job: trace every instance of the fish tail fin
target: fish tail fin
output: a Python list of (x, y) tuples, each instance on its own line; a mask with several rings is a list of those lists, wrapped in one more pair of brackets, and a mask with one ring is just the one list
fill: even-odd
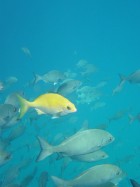
[(39, 81), (42, 80), (41, 76), (35, 73), (33, 73), (34, 75), (34, 79), (33, 84), (35, 84)]
[(128, 116), (129, 118), (129, 122), (130, 124), (134, 122), (135, 118), (133, 115), (129, 114)]
[(119, 74), (120, 81), (120, 85), (122, 85), (127, 79), (127, 77), (121, 74)]
[(31, 106), (29, 101), (28, 101), (19, 95), (17, 93), (17, 97), (19, 101), (21, 108), (20, 106), (20, 111), (19, 118), (17, 119), (21, 119), (30, 107)]
[(53, 154), (54, 150), (53, 152), (53, 146), (52, 146), (46, 141), (40, 137), (37, 137), (41, 148), (41, 150), (36, 160), (36, 161), (40, 161), (44, 159), (50, 155)]
[(119, 75), (121, 81), (122, 81), (126, 79), (126, 77), (124, 75), (120, 74)]
[(55, 176), (51, 176), (52, 179), (56, 186), (61, 187), (73, 187), (70, 185), (68, 185), (68, 182), (62, 179)]

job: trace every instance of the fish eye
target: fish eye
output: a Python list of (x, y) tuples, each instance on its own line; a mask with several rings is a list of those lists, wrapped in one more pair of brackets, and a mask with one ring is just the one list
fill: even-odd
[(70, 110), (71, 110), (71, 107), (67, 106), (67, 109)]
[(110, 143), (112, 141), (112, 137), (110, 137), (109, 140)]
[(118, 170), (116, 174), (117, 176), (121, 174), (120, 173)]
[(8, 154), (5, 158), (5, 160), (9, 160), (11, 157), (10, 153), (9, 156)]

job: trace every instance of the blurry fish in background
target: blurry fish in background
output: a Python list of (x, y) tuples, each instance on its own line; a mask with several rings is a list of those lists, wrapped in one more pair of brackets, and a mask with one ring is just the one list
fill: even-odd
[[(23, 157), (21, 161), (19, 161), (21, 162), (15, 165), (11, 165), (13, 166), (9, 165), (8, 167), (5, 172), (4, 170), (3, 173), (1, 175), (1, 186), (4, 187), (13, 186), (11, 185), (15, 184), (15, 180), (20, 178), (19, 177), (19, 176), (22, 170), (26, 168), (27, 169), (30, 165), (30, 164), (32, 161), (32, 159), (23, 160)], [(9, 156), (10, 158), (10, 155)]]
[(54, 117), (52, 118), (57, 118), (61, 116), (66, 115), (70, 113), (76, 112), (77, 110), (74, 104), (69, 101), (69, 100), (62, 96), (58, 94), (50, 93), (46, 94), (43, 94), (38, 97), (32, 102), (30, 102), (25, 99), (19, 95), (17, 95), (17, 97), (19, 100), (21, 106), (20, 111), (19, 119), (22, 118), (29, 108), (33, 108), (37, 111), (38, 115), (45, 114), (51, 115)]
[(112, 183), (112, 185), (110, 186), (116, 185), (123, 179), (125, 175), (124, 173), (118, 166), (110, 164), (104, 164), (100, 165), (97, 165), (93, 167), (92, 167), (87, 170), (83, 172), (77, 177), (71, 180), (67, 181), (62, 179), (55, 176), (53, 176), (51, 177), (56, 186), (80, 186), (84, 187), (91, 186), (97, 186), (106, 187), (110, 184), (108, 183)]
[(47, 186), (48, 178), (48, 172), (44, 171), (43, 173), (42, 171), (39, 177), (38, 183), (38, 187), (46, 187)]
[(119, 159), (116, 160), (116, 163), (120, 165), (125, 164), (133, 163), (134, 159), (135, 159), (135, 155), (134, 154), (131, 154), (124, 156)]
[(12, 76), (11, 76), (9, 77), (5, 80), (6, 87), (7, 86), (9, 86), (16, 83), (18, 80), (16, 77)]
[(122, 110), (118, 111), (112, 115), (112, 116), (108, 118), (109, 122), (109, 124), (113, 121), (119, 120), (120, 119), (126, 116), (126, 114), (131, 110), (129, 109), (124, 109), (126, 110)]
[(81, 60), (80, 59), (76, 65), (78, 69), (79, 68), (81, 71), (81, 75), (83, 76), (87, 76), (92, 74), (96, 72), (97, 72), (97, 67), (94, 65), (87, 62), (86, 60), (82, 59)]
[(80, 88), (77, 90), (77, 92), (78, 98), (77, 103), (84, 104), (91, 104), (91, 103), (96, 101), (99, 100), (102, 94), (100, 90), (95, 87), (89, 86), (84, 86)]
[(87, 76), (96, 72), (97, 72), (97, 69), (95, 65), (91, 64), (90, 65), (89, 63), (85, 65), (82, 72), (81, 73), (82, 76)]
[(69, 69), (70, 70), (68, 70), (65, 72), (64, 73), (65, 78), (68, 79), (74, 79), (77, 75), (78, 74), (74, 72)]
[(32, 58), (32, 56), (30, 50), (26, 47), (22, 47), (21, 49), (22, 51), (27, 57)]
[(58, 145), (57, 146), (53, 146), (40, 137), (38, 137), (38, 140), (40, 144), (41, 150), (39, 156), (37, 157), (37, 161), (43, 160), (44, 159), (50, 155), (51, 155), (54, 153), (60, 153), (64, 156), (71, 156), (85, 154), (95, 151), (96, 151), (105, 146), (113, 142), (115, 138), (108, 132), (103, 130), (97, 129), (87, 129), (89, 130), (84, 130), (76, 133), (68, 138)]
[(130, 181), (133, 187), (140, 187), (140, 183), (139, 185), (134, 179), (130, 179)]
[(29, 186), (31, 182), (32, 182), (35, 177), (37, 171), (37, 167), (35, 167), (32, 173), (28, 175), (21, 181), (20, 186), (23, 187)]
[(112, 92), (112, 95), (114, 95), (122, 91), (124, 83), (125, 83), (125, 81), (121, 81), (119, 85), (114, 88)]
[(108, 128), (108, 124), (104, 123), (103, 123), (96, 125), (96, 129), (97, 128), (105, 130)]
[(107, 81), (102, 81), (98, 83), (96, 87), (97, 88), (102, 88), (106, 86), (107, 85)]
[(8, 169), (3, 173), (2, 177), (3, 181), (2, 179), (2, 185), (1, 183), (2, 187), (4, 186), (4, 187), (12, 184), (13, 182), (14, 184), (15, 178), (16, 180), (19, 175), (20, 175), (20, 171), (18, 165), (11, 166), (11, 164), (9, 168), (8, 166)]
[(61, 83), (63, 84), (59, 84), (61, 85), (57, 88), (56, 92), (62, 95), (68, 95), (76, 91), (82, 84), (82, 82), (78, 80), (71, 79), (67, 79), (63, 82)]
[(11, 76), (6, 79), (7, 80), (0, 81), (0, 93), (4, 91), (10, 87), (14, 84), (17, 83), (18, 79), (16, 78), (17, 77)]
[[(64, 157), (61, 165), (61, 175), (62, 177), (65, 171), (68, 167), (72, 160), (70, 157)], [(59, 158), (56, 159), (59, 160)]]
[(132, 84), (139, 84), (140, 82), (140, 69), (137, 70), (131, 74), (127, 76), (121, 75), (120, 73), (120, 79), (121, 83), (125, 81), (126, 82), (127, 81)]
[(106, 103), (104, 102), (97, 101), (96, 103), (91, 106), (91, 110), (98, 110), (96, 109), (102, 108), (106, 106)]
[(8, 152), (4, 150), (0, 150), (0, 166), (4, 165), (5, 164), (9, 161), (10, 161), (12, 157), (11, 153)]
[(4, 84), (1, 80), (0, 83), (0, 92), (4, 90)]
[(87, 162), (94, 162), (100, 160), (105, 159), (109, 157), (104, 151), (100, 150), (86, 154), (79, 155), (75, 155), (70, 157), (71, 158), (78, 161)]
[(0, 127), (2, 128), (6, 128), (14, 124), (19, 120), (17, 118), (18, 110), (15, 108), (16, 107), (10, 104), (0, 104)]
[(138, 113), (138, 114), (134, 116), (130, 114), (128, 115), (129, 119), (129, 123), (133, 123), (136, 119), (137, 120), (140, 122), (140, 113)]
[(50, 71), (43, 75), (42, 76), (37, 74), (34, 74), (34, 84), (35, 84), (40, 81), (42, 81), (46, 83), (53, 83), (54, 85), (64, 80), (66, 77), (67, 76), (63, 75), (65, 74), (57, 70), (53, 70), (51, 71)]
[(76, 65), (78, 69), (79, 68), (84, 68), (88, 63), (86, 60), (82, 59), (78, 61)]

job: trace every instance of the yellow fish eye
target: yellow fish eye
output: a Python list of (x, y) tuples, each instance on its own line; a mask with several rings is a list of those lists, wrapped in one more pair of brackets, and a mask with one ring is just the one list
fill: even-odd
[(70, 110), (71, 110), (71, 107), (67, 106), (67, 109)]

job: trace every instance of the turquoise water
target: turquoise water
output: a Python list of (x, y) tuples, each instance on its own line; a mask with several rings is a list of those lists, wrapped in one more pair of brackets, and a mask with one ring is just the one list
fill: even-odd
[[(119, 1), (112, 0), (102, 1), (93, 0), (49, 1), (47, 0), (35, 1), (0, 0), (0, 81), (4, 82), (9, 77), (13, 76), (17, 78), (17, 82), (8, 86), (5, 83), (4, 88), (0, 93), (0, 103), (3, 104), (8, 95), (14, 92), (24, 93), (24, 97), (30, 100), (34, 99), (41, 94), (48, 92), (54, 88), (53, 84), (47, 83), (40, 81), (33, 86), (34, 73), (42, 75), (52, 70), (58, 70), (62, 72), (69, 70), (78, 75), (74, 78), (81, 81), (83, 86), (91, 86), (95, 87), (100, 83), (105, 83), (99, 90), (101, 94), (98, 99), (90, 103), (78, 103), (78, 95), (76, 91), (66, 96), (69, 99), (75, 104), (78, 110), (74, 113), (55, 119), (51, 119), (50, 116), (32, 114), (29, 112), (16, 124), (9, 128), (2, 130), (1, 137), (5, 139), (12, 130), (22, 124), (25, 126), (25, 132), (19, 137), (12, 141), (7, 150), (12, 153), (12, 159), (0, 167), (1, 176), (5, 175), (6, 171), (11, 167), (16, 168), (17, 164), (29, 159), (29, 164), (19, 172), (12, 182), (19, 183), (27, 176), (33, 173), (36, 167), (36, 173), (29, 186), (38, 186), (38, 180), (42, 171), (47, 171), (49, 178), (47, 184), (49, 187), (54, 186), (49, 176), (53, 175), (67, 179), (71, 179), (78, 175), (83, 171), (94, 165), (106, 163), (111, 163), (117, 165), (126, 173), (126, 177), (119, 183), (120, 187), (130, 187), (129, 178), (132, 178), (140, 182), (140, 148), (139, 139), (140, 122), (137, 120), (130, 124), (129, 119), (130, 114), (136, 116), (140, 111), (139, 105), (140, 101), (139, 98), (140, 88), (139, 84), (133, 84), (126, 82), (121, 91), (113, 95), (113, 90), (120, 82), (119, 74), (129, 75), (140, 68), (140, 22), (140, 1), (117, 0)], [(56, 161), (56, 155), (51, 156), (40, 162), (35, 161), (40, 151), (40, 147), (37, 141), (37, 136), (42, 137), (52, 143), (57, 134), (63, 133), (63, 137), (67, 137), (73, 134), (81, 128), (84, 120), (87, 120), (90, 128), (104, 128), (108, 131), (115, 137), (115, 141), (103, 149), (108, 153), (109, 157), (104, 160), (92, 163), (84, 163), (73, 161), (69, 164), (61, 176), (61, 170), (63, 160)], [(96, 67), (97, 71), (85, 76), (81, 76), (81, 69), (77, 67), (77, 63), (82, 59)], [(113, 120), (109, 124), (107, 120), (119, 111), (125, 111), (120, 118)], [(104, 102), (105, 106), (95, 109), (94, 105), (97, 101)], [(16, 150), (16, 148), (28, 145), (23, 148)], [(28, 49), (30, 53), (25, 52), (23, 49)], [(60, 143), (59, 138), (55, 143)], [(31, 116), (33, 119), (31, 123)]]

